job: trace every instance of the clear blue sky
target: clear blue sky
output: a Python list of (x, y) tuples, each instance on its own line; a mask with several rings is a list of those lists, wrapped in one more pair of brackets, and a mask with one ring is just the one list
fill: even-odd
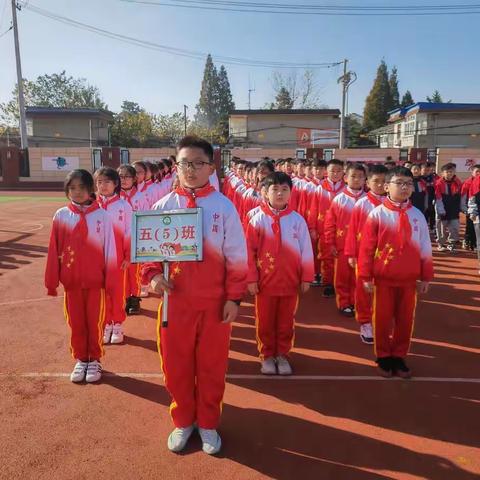
[[(480, 65), (478, 51), (478, 29), (480, 15), (429, 17), (332, 17), (216, 12), (123, 3), (117, 0), (30, 0), (30, 4), (82, 22), (119, 33), (171, 46), (223, 55), (263, 60), (309, 62), (337, 61), (347, 57), (359, 80), (351, 87), (349, 112), (363, 113), (364, 100), (370, 89), (380, 60), (384, 58), (388, 65), (398, 67), (401, 94), (409, 88), (415, 100), (420, 101), (437, 88), (445, 99), (460, 102), (480, 102)], [(188, 104), (191, 116), (198, 100), (204, 61), (178, 57), (125, 44), (59, 23), (24, 9), (18, 13), (23, 76), (32, 80), (38, 75), (66, 70), (69, 75), (85, 78), (100, 89), (103, 98), (111, 110), (118, 111), (123, 99), (136, 101), (148, 111), (155, 113), (171, 113), (183, 110), (183, 104)], [(247, 107), (249, 79), (256, 91), (252, 95), (252, 108), (259, 108), (272, 99), (271, 69), (226, 65), (237, 109)], [(0, 38), (0, 101), (8, 100), (16, 79), (12, 31)], [(333, 108), (340, 106), (340, 90), (336, 82), (341, 70), (318, 70), (317, 77), (322, 102)], [(11, 17), (10, 0), (0, 0), (0, 35), (9, 27)], [(417, 4), (458, 4), (466, 1), (431, 0), (408, 0)], [(401, 5), (400, 0), (371, 2), (367, 5)], [(347, 5), (366, 5), (362, 0), (344, 0)]]

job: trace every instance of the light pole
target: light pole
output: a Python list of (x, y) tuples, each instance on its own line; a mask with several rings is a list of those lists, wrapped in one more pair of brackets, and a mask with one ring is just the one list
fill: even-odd
[(184, 136), (188, 135), (187, 134), (187, 112), (188, 106), (186, 105), (184, 105)]
[(24, 149), (28, 148), (28, 142), (26, 125), (25, 108), (24, 97), (23, 80), (21, 68), (20, 49), (19, 45), (18, 30), (16, 9), (17, 10), (16, 0), (11, 0), (12, 14), (12, 19), (14, 34), (14, 39), (16, 64), (18, 91), (18, 98), (20, 122), (21, 148)]

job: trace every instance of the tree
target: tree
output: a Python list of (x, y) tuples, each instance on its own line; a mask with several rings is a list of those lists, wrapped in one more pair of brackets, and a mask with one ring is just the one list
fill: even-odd
[(145, 110), (141, 108), (138, 103), (131, 101), (124, 100), (122, 103), (121, 107), (121, 111), (127, 113), (132, 114), (136, 114), (140, 113), (144, 111)]
[(144, 111), (137, 103), (125, 100), (122, 104), (122, 111), (114, 116), (114, 122), (111, 131), (112, 141), (113, 145), (131, 148), (144, 146), (148, 139), (154, 136), (154, 116)]
[(227, 72), (224, 66), (222, 65), (218, 73), (217, 83), (218, 93), (218, 121), (221, 127), (225, 130), (225, 133), (228, 137), (228, 121), (230, 112), (235, 109), (235, 105), (233, 101), (232, 95), (228, 78)]
[(364, 111), (364, 125), (368, 131), (378, 128), (386, 124), (388, 117), (388, 113), (392, 103), (387, 65), (383, 59), (377, 70), (377, 74), (372, 88), (366, 100)]
[(155, 116), (153, 120), (154, 126), (154, 132), (156, 136), (168, 142), (173, 145), (177, 143), (184, 135), (185, 127), (183, 113), (178, 112), (170, 115), (161, 115)]
[(294, 102), (290, 95), (289, 91), (285, 87), (281, 87), (275, 98), (275, 103), (273, 108), (278, 109), (292, 109), (294, 105)]
[[(281, 73), (277, 71), (274, 72), (272, 78), (272, 85), (275, 97), (275, 102), (269, 104), (269, 108), (275, 109), (282, 108), (296, 108), (309, 109), (318, 108), (320, 104), (317, 85), (315, 77), (315, 73), (311, 70), (305, 70), (302, 76), (298, 78), (297, 70), (287, 75)], [(279, 106), (278, 98), (282, 99), (281, 105), (289, 105), (291, 102), (291, 106)]]
[[(432, 97), (427, 96), (426, 98), (427, 102), (432, 103), (444, 103), (443, 99), (442, 99), (441, 95), (438, 90), (435, 90), (432, 95)], [(452, 101), (450, 101), (446, 103), (450, 103)]]
[[(86, 78), (75, 78), (71, 76), (67, 76), (65, 70), (59, 73), (47, 74), (39, 76), (32, 82), (24, 78), (24, 94), (26, 106), (60, 107), (67, 108), (91, 108), (106, 109), (107, 105), (102, 100), (98, 88), (88, 84)], [(18, 96), (18, 85), (16, 85), (13, 91), (11, 100), (5, 103), (0, 104), (0, 117), (7, 125), (18, 125), (19, 119)]]
[(200, 94), (200, 98), (196, 108), (195, 122), (201, 125), (206, 126), (210, 128), (217, 125), (219, 119), (218, 112), (218, 75), (217, 70), (213, 62), (211, 55), (209, 54), (206, 61)]
[(406, 107), (415, 103), (410, 91), (408, 89), (403, 96), (401, 102), (400, 106), (402, 107)]
[(397, 68), (393, 67), (389, 77), (389, 84), (391, 99), (391, 110), (398, 108), (400, 105), (400, 96), (398, 86), (398, 75)]
[(368, 137), (368, 130), (356, 119), (353, 116), (349, 115), (346, 118), (347, 144), (349, 149), (350, 148), (362, 146), (375, 145), (375, 142), (371, 141)]

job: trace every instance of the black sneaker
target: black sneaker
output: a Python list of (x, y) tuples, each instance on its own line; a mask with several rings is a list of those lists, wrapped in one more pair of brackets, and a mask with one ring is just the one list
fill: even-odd
[(125, 307), (125, 311), (127, 315), (129, 312), (129, 310), (131, 305), (130, 298), (132, 297), (127, 297), (129, 298), (126, 298)]
[(348, 306), (338, 310), (342, 313), (341, 314), (347, 317), (354, 317), (355, 315), (355, 311), (353, 306)]
[(335, 290), (333, 286), (331, 285), (326, 285), (323, 291), (323, 297), (327, 298), (331, 298), (335, 296)]
[(393, 372), (392, 357), (383, 357), (381, 358), (377, 358), (376, 362), (378, 366), (377, 370), (382, 377), (387, 378), (391, 378), (393, 374)]
[(140, 305), (141, 299), (138, 297), (133, 296), (129, 297), (129, 308), (127, 312), (130, 315), (139, 314), (140, 312)]
[(317, 287), (321, 286), (321, 275), (317, 274), (315, 274), (313, 282), (312, 281), (310, 285), (313, 287)]
[(393, 372), (399, 377), (405, 379), (411, 378), (412, 374), (410, 369), (406, 364), (403, 358), (396, 357), (392, 357), (393, 367)]

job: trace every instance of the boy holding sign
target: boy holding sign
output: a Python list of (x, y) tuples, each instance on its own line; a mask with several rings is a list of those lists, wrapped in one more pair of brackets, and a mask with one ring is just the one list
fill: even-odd
[(219, 423), (226, 376), (231, 324), (237, 315), (240, 302), (246, 288), (247, 266), (246, 244), (241, 222), (233, 204), (209, 184), (209, 177), (214, 171), (212, 146), (205, 140), (189, 136), (181, 140), (177, 147), (177, 167), (179, 186), (153, 206), (154, 210), (168, 210), (201, 207), (203, 227), (203, 261), (174, 263), (170, 269), (170, 278), (167, 282), (162, 275), (161, 263), (145, 264), (143, 271), (156, 292), (168, 291), (169, 295), (168, 310), (168, 329), (161, 326), (161, 304), (159, 309), (158, 346), (167, 388), (172, 397), (170, 411), (175, 427), (168, 439), (168, 448), (175, 453), (183, 450), (196, 425), (202, 440), (203, 451), (208, 454), (215, 454), (221, 449), (221, 440), (216, 430)]

